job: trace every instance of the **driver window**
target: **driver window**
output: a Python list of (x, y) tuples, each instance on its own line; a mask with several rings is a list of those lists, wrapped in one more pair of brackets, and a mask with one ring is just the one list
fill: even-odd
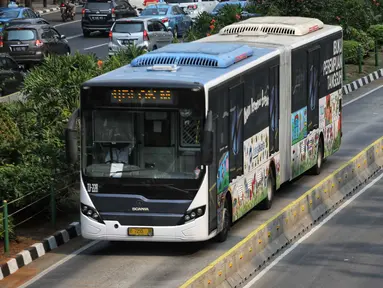
[(166, 26), (162, 23), (159, 23), (161, 27), (161, 31), (167, 31), (167, 30)]
[(171, 126), (170, 117), (169, 113), (165, 112), (146, 112), (145, 114), (144, 127), (145, 131), (144, 142), (145, 147), (171, 147)]
[(175, 6), (173, 6), (172, 9), (172, 14), (174, 15), (178, 15), (179, 13)]
[(60, 38), (60, 34), (55, 30), (51, 28), (50, 29), (52, 34), (55, 39), (59, 39)]
[(148, 24), (148, 32), (153, 32), (154, 31), (154, 27), (153, 22), (149, 21)]
[(36, 14), (31, 10), (27, 10), (28, 14), (29, 14), (29, 18), (37, 18)]

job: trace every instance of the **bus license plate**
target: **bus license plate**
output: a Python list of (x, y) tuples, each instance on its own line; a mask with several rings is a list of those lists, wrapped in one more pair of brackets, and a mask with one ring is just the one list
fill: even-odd
[(153, 236), (153, 228), (128, 228), (128, 235), (131, 236)]

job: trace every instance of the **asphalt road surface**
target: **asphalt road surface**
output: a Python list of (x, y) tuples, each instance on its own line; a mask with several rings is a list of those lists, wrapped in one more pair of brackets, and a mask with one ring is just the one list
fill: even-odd
[[(177, 287), (248, 235), (253, 230), (325, 177), (374, 141), (383, 135), (383, 87), (365, 97), (348, 104), (343, 107), (343, 141), (340, 151), (330, 157), (324, 164), (321, 176), (304, 176), (277, 192), (273, 206), (269, 211), (253, 211), (234, 225), (226, 242), (219, 244), (211, 241), (195, 246), (189, 244), (159, 243), (145, 243), (123, 242), (119, 243), (103, 242), (93, 242), (93, 246), (74, 257), (66, 260), (56, 268), (49, 268), (53, 264), (64, 257), (53, 253), (65, 253), (67, 247), (57, 252), (53, 252), (51, 257), (47, 255), (47, 260), (39, 259), (29, 267), (24, 268), (9, 277), (9, 282), (17, 278), (18, 273), (40, 271), (48, 268), (52, 270), (47, 270), (27, 287), (33, 288), (96, 287), (102, 288), (127, 287), (164, 287), (168, 288)], [(91, 241), (78, 240), (78, 248)], [(347, 99), (352, 99), (361, 94), (354, 94)], [(310, 269), (316, 269), (312, 265)]]
[(245, 288), (296, 288), (300, 287), (309, 288), (333, 287), (342, 288), (382, 287), (383, 279), (383, 211), (382, 207), (383, 201), (383, 178), (378, 177), (375, 184), (358, 197), (347, 206), (301, 243), (281, 260), (277, 259), (271, 265), (276, 264), (260, 278), (249, 283)]
[(81, 13), (82, 7), (76, 7), (76, 15), (74, 21), (62, 22), (62, 21), (60, 12), (46, 14), (41, 17), (45, 19), (53, 26), (58, 30), (60, 34), (64, 34), (67, 38), (68, 41), (71, 48), (72, 54), (77, 51), (83, 54), (95, 53), (97, 57), (102, 59), (108, 56), (108, 51), (108, 45), (107, 47), (109, 41), (108, 34), (102, 33), (94, 33), (90, 38), (84, 38), (82, 33), (81, 22)]

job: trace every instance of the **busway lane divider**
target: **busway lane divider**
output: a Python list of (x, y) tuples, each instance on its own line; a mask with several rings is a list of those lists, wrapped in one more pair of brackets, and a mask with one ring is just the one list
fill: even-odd
[(381, 137), (312, 188), (253, 231), (244, 239), (187, 281), (179, 288), (238, 287), (244, 284), (247, 280), (264, 267), (269, 260), (307, 231), (359, 188), (381, 170), (383, 163), (383, 137)]

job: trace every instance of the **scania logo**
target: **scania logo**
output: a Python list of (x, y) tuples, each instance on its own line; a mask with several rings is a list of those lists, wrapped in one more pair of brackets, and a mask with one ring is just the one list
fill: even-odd
[(148, 212), (149, 210), (149, 208), (147, 207), (132, 207), (132, 211), (143, 211)]

